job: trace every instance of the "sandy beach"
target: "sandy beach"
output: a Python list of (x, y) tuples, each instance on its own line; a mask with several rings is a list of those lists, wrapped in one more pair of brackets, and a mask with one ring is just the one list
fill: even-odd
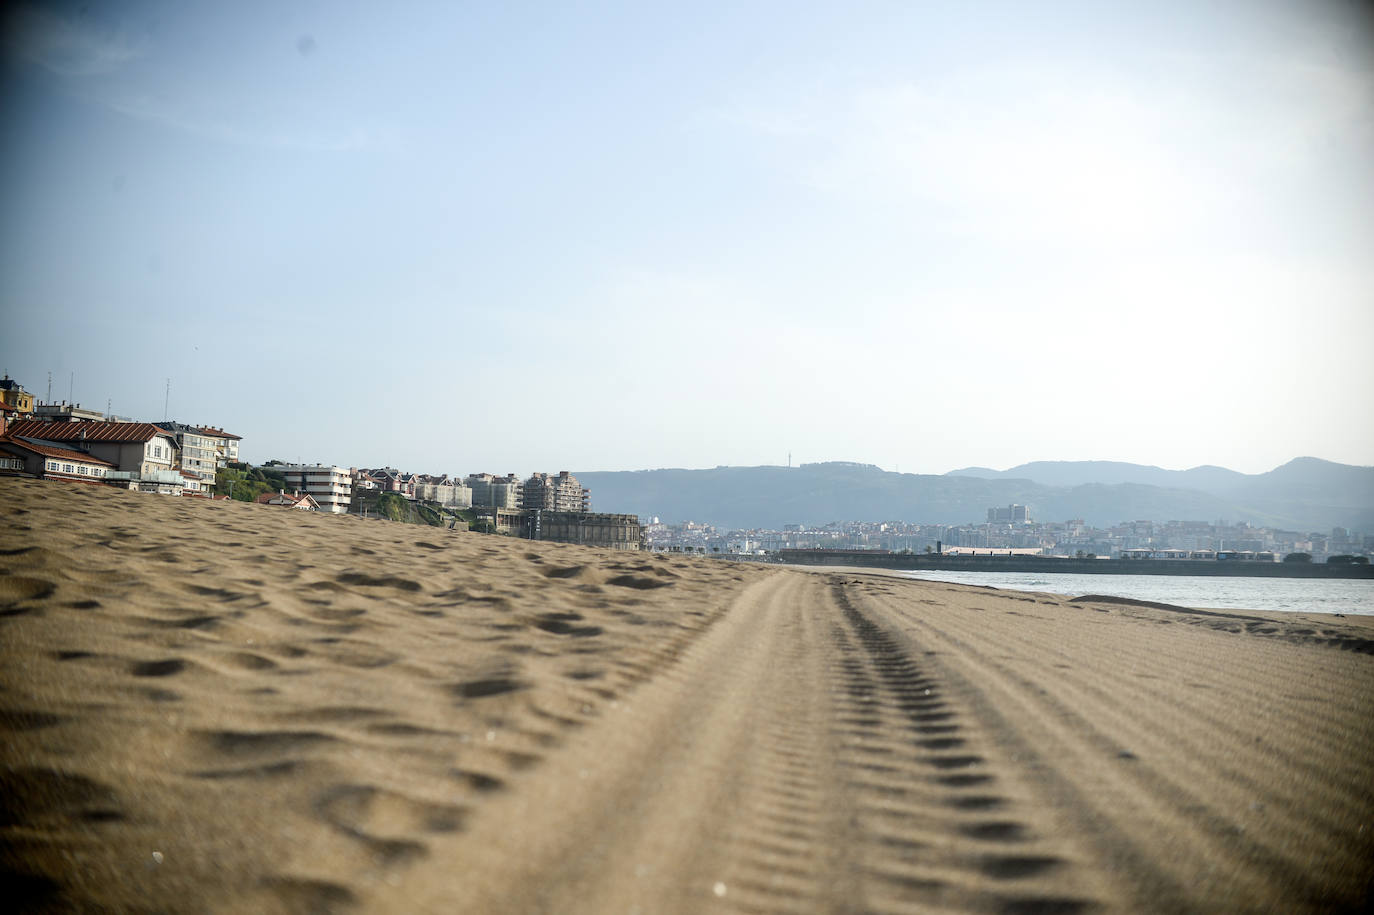
[(0, 871), (11, 907), (36, 912), (462, 912), (475, 913), (1357, 911), (1369, 906), (1374, 864), (1374, 618), (1201, 610), (904, 580), (849, 570), (808, 571), (707, 559), (605, 551), (251, 505), (146, 495), (98, 487), (0, 479)]

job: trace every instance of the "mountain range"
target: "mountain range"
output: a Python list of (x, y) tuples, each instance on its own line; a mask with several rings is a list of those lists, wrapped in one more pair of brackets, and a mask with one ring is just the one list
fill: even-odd
[(1256, 525), (1305, 532), (1339, 528), (1374, 531), (1374, 468), (1348, 465), (1303, 456), (1265, 473), (1248, 474), (1210, 465), (1179, 471), (1129, 463), (1086, 461), (1035, 462), (1000, 471), (972, 466), (940, 475), (891, 473), (872, 465), (847, 462), (807, 463), (799, 467), (763, 466), (576, 473), (581, 483), (590, 489), (596, 510), (657, 516), (665, 522), (699, 521), (728, 529), (778, 529), (789, 522), (815, 525), (844, 520), (953, 524), (980, 523), (990, 506), (1028, 505), (1035, 521), (1079, 519), (1099, 528), (1133, 520), (1246, 521)]

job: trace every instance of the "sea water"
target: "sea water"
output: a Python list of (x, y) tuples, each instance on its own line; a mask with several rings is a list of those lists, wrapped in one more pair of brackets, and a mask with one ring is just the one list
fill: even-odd
[(1070, 597), (1098, 594), (1171, 604), (1190, 608), (1237, 609), (1374, 615), (1374, 580), (1261, 578), (1205, 576), (1141, 575), (1102, 575), (1071, 573), (1014, 572), (905, 571), (900, 573), (904, 577), (1015, 590), (1047, 592)]

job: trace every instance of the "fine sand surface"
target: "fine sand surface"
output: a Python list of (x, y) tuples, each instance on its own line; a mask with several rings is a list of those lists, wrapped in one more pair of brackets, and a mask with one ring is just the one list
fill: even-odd
[(0, 479), (0, 872), (7, 907), (33, 911), (610, 913), (813, 912), (1361, 911), (1374, 873), (1374, 618), (1208, 611), (1003, 591), (832, 570), (822, 572), (605, 551), (245, 505), (136, 494), (105, 488)]

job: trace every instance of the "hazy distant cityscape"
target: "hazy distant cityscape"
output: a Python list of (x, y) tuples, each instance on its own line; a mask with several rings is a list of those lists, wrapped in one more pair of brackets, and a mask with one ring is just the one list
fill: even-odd
[[(1374, 550), (1374, 536), (1337, 527), (1328, 532), (1300, 532), (1218, 521), (1128, 521), (1106, 528), (1090, 527), (1080, 520), (1042, 522), (996, 520), (958, 525), (893, 522), (839, 521), (817, 526), (788, 525), (782, 530), (724, 530), (702, 523), (663, 524), (651, 517), (645, 524), (646, 543), (650, 549), (700, 551), (708, 553), (770, 553), (786, 549), (857, 549), (922, 552), (939, 548), (946, 553), (1012, 553), (1026, 555), (1119, 557), (1127, 550), (1207, 552), (1223, 550), (1273, 554), (1273, 560), (1295, 553), (1309, 554), (1315, 563), (1337, 555), (1369, 556)], [(1005, 506), (988, 512), (1007, 512)]]
[[(567, 540), (617, 548), (740, 556), (765, 556), (784, 550), (857, 550), (1122, 558), (1210, 558), (1219, 551), (1231, 551), (1269, 562), (1298, 554), (1318, 563), (1335, 556), (1369, 557), (1374, 550), (1374, 536), (1338, 526), (1320, 532), (1259, 525), (1246, 521), (1137, 519), (1097, 527), (1080, 518), (1037, 520), (1032, 506), (1016, 503), (987, 507), (984, 520), (949, 524), (924, 521), (832, 521), (824, 524), (786, 523), (781, 528), (720, 526), (687, 520), (664, 524), (657, 515), (591, 513), (591, 491), (568, 471), (530, 475), (414, 473), (389, 467), (365, 468), (272, 461), (255, 471), (239, 459), (241, 437), (218, 427), (169, 421), (146, 424), (65, 403), (43, 403), (8, 376), (0, 380), (0, 407), (7, 423), (0, 430), (0, 473), (54, 480), (96, 483), (167, 495), (231, 498), (270, 506), (385, 518), (536, 539)], [(875, 466), (839, 462), (810, 468), (818, 472), (881, 473)], [(405, 504), (404, 511), (384, 501), (388, 496)]]

